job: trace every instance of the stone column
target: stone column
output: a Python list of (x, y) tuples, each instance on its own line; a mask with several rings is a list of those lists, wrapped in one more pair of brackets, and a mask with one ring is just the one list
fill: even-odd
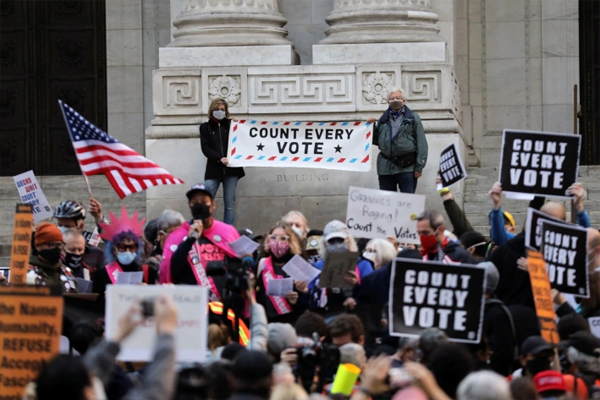
[(183, 5), (182, 11), (172, 23), (177, 28), (173, 34), (174, 40), (169, 47), (199, 47), (232, 46), (287, 45), (292, 45), (286, 38), (288, 31), (282, 28), (287, 22), (278, 9), (277, 0), (186, 0)]
[(432, 10), (430, 0), (334, 0), (334, 9), (325, 20), (331, 27), (326, 31), (327, 37), (319, 43), (327, 44), (388, 43), (413, 42), (433, 42), (440, 41), (438, 34), (439, 28), (435, 25), (439, 18), (437, 14)]

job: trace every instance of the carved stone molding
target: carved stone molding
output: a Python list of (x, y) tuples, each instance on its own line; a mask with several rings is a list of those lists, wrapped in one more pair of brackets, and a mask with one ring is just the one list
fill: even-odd
[(202, 93), (204, 108), (202, 114), (206, 113), (211, 101), (217, 98), (221, 98), (228, 102), (230, 113), (235, 114), (244, 114), (248, 112), (248, 105), (247, 101), (248, 95), (248, 87), (247, 68), (241, 67), (234, 67), (230, 68), (202, 68), (202, 87), (206, 88)]
[(358, 111), (380, 111), (386, 107), (389, 93), (394, 87), (401, 88), (401, 67), (387, 64), (372, 64), (374, 65), (357, 66), (356, 76), (357, 86), (357, 98), (356, 103)]
[(154, 114), (158, 116), (197, 115), (201, 113), (201, 72), (199, 69), (195, 70), (155, 70), (153, 73), (153, 104)]
[(414, 65), (406, 64), (402, 66), (402, 87), (409, 106), (416, 108), (422, 108), (432, 110), (446, 110), (450, 113), (455, 114), (455, 93), (458, 89), (457, 83), (450, 65), (446, 64)]

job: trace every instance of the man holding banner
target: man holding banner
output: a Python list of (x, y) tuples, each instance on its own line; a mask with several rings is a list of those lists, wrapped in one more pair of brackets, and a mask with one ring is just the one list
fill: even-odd
[(389, 107), (377, 121), (372, 117), (367, 122), (375, 122), (373, 134), (373, 143), (379, 147), (380, 151), (377, 161), (377, 169), (380, 190), (395, 191), (399, 188), (402, 193), (415, 193), (418, 179), (420, 178), (427, 161), (428, 147), (420, 116), (405, 105), (405, 100), (402, 90), (394, 88), (389, 95), (388, 103)]

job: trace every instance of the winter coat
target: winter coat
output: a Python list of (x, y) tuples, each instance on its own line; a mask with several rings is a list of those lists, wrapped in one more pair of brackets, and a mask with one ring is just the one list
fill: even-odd
[(200, 135), (201, 147), (203, 154), (207, 157), (207, 162), (205, 174), (205, 180), (222, 178), (226, 176), (235, 176), (240, 178), (245, 175), (243, 168), (230, 168), (222, 164), (220, 160), (227, 157), (228, 152), (229, 132), (231, 123), (231, 119), (225, 119), (218, 121), (211, 116), (209, 121), (200, 125)]

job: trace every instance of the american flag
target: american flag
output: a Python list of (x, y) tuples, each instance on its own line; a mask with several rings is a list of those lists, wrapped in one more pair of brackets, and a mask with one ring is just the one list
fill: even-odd
[(59, 100), (60, 105), (83, 175), (90, 176), (103, 173), (107, 178), (121, 199), (130, 194), (138, 192), (154, 186), (180, 184), (185, 183), (181, 180), (176, 178), (162, 168), (112, 137), (88, 121), (68, 105)]

